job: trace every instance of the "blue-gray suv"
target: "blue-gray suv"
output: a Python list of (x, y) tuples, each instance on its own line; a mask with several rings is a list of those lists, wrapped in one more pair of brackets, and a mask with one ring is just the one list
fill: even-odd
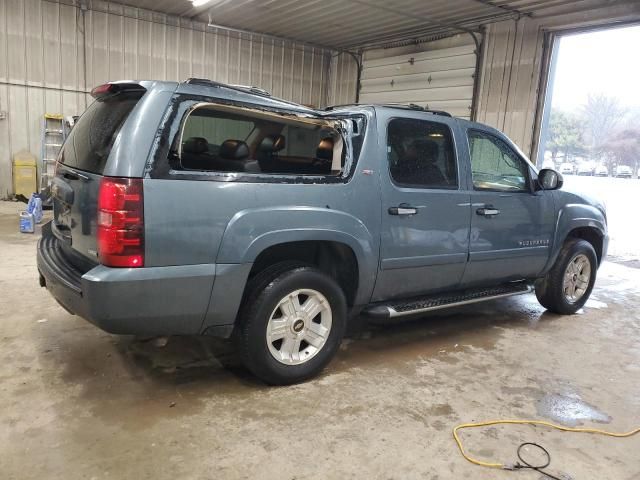
[(181, 83), (145, 81), (109, 83), (93, 89), (94, 102), (80, 118), (61, 150), (51, 191), (55, 219), (44, 227), (37, 258), (40, 281), (63, 307), (111, 333), (146, 335), (211, 335), (234, 338), (247, 368), (269, 384), (289, 384), (316, 375), (335, 355), (349, 319), (360, 315), (392, 320), (442, 308), (534, 291), (542, 305), (553, 312), (571, 315), (583, 306), (590, 294), (608, 243), (606, 216), (602, 203), (561, 190), (562, 176), (552, 170), (537, 170), (507, 137), (493, 128), (413, 105), (345, 105), (320, 111), (274, 98), (261, 89), (194, 79)]

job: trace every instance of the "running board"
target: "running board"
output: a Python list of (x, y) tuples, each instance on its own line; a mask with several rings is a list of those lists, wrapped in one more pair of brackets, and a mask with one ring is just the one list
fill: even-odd
[(362, 311), (362, 315), (383, 319), (393, 318), (417, 314), (458, 306), (517, 295), (529, 293), (534, 290), (533, 286), (524, 282), (512, 283), (490, 288), (469, 289), (456, 293), (433, 295), (402, 300), (396, 300), (384, 303), (371, 304)]

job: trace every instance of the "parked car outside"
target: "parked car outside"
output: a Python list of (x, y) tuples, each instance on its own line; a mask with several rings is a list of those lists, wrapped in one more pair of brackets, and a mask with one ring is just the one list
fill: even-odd
[(626, 165), (619, 165), (616, 167), (616, 171), (615, 176), (618, 178), (628, 178), (628, 179), (632, 178), (632, 168)]
[(319, 111), (274, 98), (257, 88), (226, 85), (206, 80), (192, 79), (182, 83), (144, 81), (110, 83), (93, 89), (94, 102), (81, 117), (62, 147), (52, 188), (54, 219), (44, 227), (36, 255), (40, 281), (63, 307), (111, 333), (142, 335), (210, 335), (233, 338), (247, 368), (270, 385), (300, 382), (320, 372), (337, 351), (349, 320), (362, 315), (390, 322), (442, 308), (534, 291), (542, 306), (559, 314), (575, 314), (588, 299), (608, 246), (607, 221), (603, 203), (562, 189), (562, 175), (550, 169), (538, 170), (504, 134), (490, 127), (415, 106), (350, 105)]
[(603, 165), (600, 165), (596, 167), (595, 172), (595, 176), (602, 177), (608, 177), (609, 175), (609, 173), (607, 167)]
[(593, 176), (594, 172), (594, 167), (589, 163), (581, 163), (577, 168), (577, 172), (576, 170), (577, 175), (582, 176)]
[(574, 168), (573, 164), (569, 163), (562, 163), (559, 170), (561, 174), (573, 174), (574, 172)]

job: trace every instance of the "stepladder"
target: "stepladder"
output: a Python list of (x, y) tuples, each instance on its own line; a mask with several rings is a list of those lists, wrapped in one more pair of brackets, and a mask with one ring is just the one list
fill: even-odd
[(43, 200), (43, 204), (48, 205), (51, 203), (51, 187), (53, 179), (55, 175), (55, 167), (57, 158), (68, 132), (63, 115), (47, 113), (43, 118), (41, 152), (41, 162), (39, 192)]

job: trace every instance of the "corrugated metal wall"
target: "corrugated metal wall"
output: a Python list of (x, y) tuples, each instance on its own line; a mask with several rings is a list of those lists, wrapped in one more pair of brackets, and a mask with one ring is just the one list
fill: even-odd
[(333, 54), (331, 61), (327, 105), (337, 105), (354, 103), (356, 94), (357, 72), (357, 67), (356, 63), (351, 55), (344, 53), (339, 54)]
[(584, 0), (579, 11), (555, 15), (552, 10), (543, 16), (501, 22), (488, 25), (482, 65), (477, 113), (477, 120), (502, 130), (531, 158), (535, 157), (537, 146), (537, 128), (540, 112), (539, 94), (543, 90), (547, 66), (543, 59), (545, 54), (544, 41), (546, 33), (561, 32), (570, 29), (596, 27), (604, 25), (614, 25), (620, 22), (640, 21), (640, 2), (624, 2), (610, 3), (599, 0)]
[(543, 48), (543, 35), (537, 24), (523, 20), (502, 22), (488, 26), (482, 66), (476, 120), (494, 127), (505, 132), (525, 153), (529, 154), (531, 145), (536, 114)]
[(45, 0), (0, 0), (0, 111), (7, 111), (7, 118), (0, 121), (0, 199), (11, 193), (11, 158), (18, 150), (27, 149), (40, 157), (41, 118), (45, 112), (72, 115), (82, 113), (90, 99), (85, 92), (95, 86), (110, 80), (135, 79), (183, 80), (189, 77), (205, 77), (228, 83), (249, 84), (265, 88), (274, 95), (309, 105), (324, 106), (327, 100), (330, 54), (325, 50), (257, 35), (242, 34), (208, 28), (204, 24), (107, 2), (93, 1), (90, 9), (84, 13), (72, 5)]

